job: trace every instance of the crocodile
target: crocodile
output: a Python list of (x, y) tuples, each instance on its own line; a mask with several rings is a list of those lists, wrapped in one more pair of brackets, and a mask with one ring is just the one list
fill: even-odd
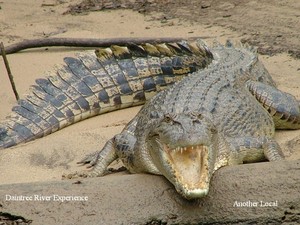
[(299, 103), (295, 97), (279, 90), (268, 72), (259, 59), (255, 48), (242, 45), (234, 45), (229, 41), (225, 45), (215, 44), (210, 49), (214, 59), (205, 69), (197, 71), (159, 93), (146, 103), (138, 113), (125, 127), (123, 131), (107, 141), (102, 150), (87, 155), (80, 163), (92, 168), (90, 172), (83, 171), (73, 174), (69, 177), (85, 175), (91, 177), (104, 175), (109, 165), (116, 159), (121, 159), (128, 171), (132, 173), (148, 173), (162, 175), (172, 183), (179, 194), (188, 199), (198, 199), (207, 196), (209, 191), (210, 181), (214, 173), (223, 166), (255, 162), (263, 160), (275, 161), (285, 159), (280, 147), (274, 138), (275, 129), (300, 129), (300, 118)]
[(146, 43), (138, 45), (131, 42), (124, 46), (116, 45), (100, 48), (95, 51), (85, 51), (78, 54), (76, 58), (72, 57), (64, 58), (65, 65), (60, 65), (46, 74), (46, 78), (37, 79), (35, 84), (30, 88), (30, 92), (13, 107), (10, 115), (0, 123), (0, 149), (7, 148), (45, 136), (67, 126), (90, 117), (119, 109), (142, 104), (158, 92), (190, 73), (205, 67), (213, 60), (212, 55), (203, 43), (196, 41), (189, 41), (183, 40), (175, 43)]

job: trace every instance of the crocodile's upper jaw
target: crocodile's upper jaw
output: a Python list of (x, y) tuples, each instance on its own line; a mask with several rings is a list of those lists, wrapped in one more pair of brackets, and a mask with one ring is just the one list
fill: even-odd
[(210, 155), (211, 151), (210, 147), (202, 144), (192, 146), (171, 148), (164, 144), (160, 143), (159, 139), (156, 139), (152, 141), (150, 154), (158, 169), (175, 187), (178, 192), (184, 197), (188, 199), (200, 198), (205, 196), (208, 194), (209, 186), (210, 179), (212, 174), (213, 162)]

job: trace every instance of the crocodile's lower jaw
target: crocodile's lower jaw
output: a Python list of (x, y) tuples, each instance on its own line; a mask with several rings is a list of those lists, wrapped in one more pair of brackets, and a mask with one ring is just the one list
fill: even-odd
[(173, 173), (173, 179), (170, 179), (167, 177), (174, 185), (177, 191), (182, 194), (185, 198), (189, 199), (196, 198), (200, 198), (206, 196), (208, 193), (210, 176), (209, 171), (209, 156), (208, 158), (209, 147), (202, 145), (191, 146), (185, 147), (178, 147), (174, 149), (167, 148), (169, 147), (165, 145), (164, 146), (165, 157), (166, 163), (169, 164), (172, 169)]
[[(180, 193), (186, 198), (189, 199), (194, 199), (204, 197), (208, 194), (209, 189), (207, 188), (205, 189), (195, 189), (189, 190), (191, 189), (187, 189), (184, 191)], [(177, 190), (178, 192), (181, 190)]]

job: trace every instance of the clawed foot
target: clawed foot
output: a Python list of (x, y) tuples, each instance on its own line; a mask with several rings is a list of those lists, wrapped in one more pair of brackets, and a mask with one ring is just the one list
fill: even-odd
[(97, 177), (104, 176), (108, 174), (114, 173), (127, 170), (125, 169), (127, 168), (123, 166), (116, 168), (107, 168), (107, 164), (102, 162), (106, 162), (103, 157), (103, 151), (98, 151), (87, 155), (83, 158), (83, 159), (76, 163), (81, 166), (85, 165), (88, 170), (80, 171), (76, 171), (72, 173), (62, 175), (62, 179), (74, 179), (78, 178)]
[(72, 173), (68, 174), (64, 174), (62, 175), (62, 179), (73, 179), (80, 178), (95, 177), (95, 174), (91, 171), (93, 171), (93, 168), (96, 164), (100, 154), (100, 152), (95, 152), (85, 156), (83, 159), (76, 163), (82, 166), (86, 164), (86, 168), (90, 170), (84, 171), (76, 171)]
[[(93, 171), (91, 170), (87, 171), (76, 171), (72, 173), (67, 174), (63, 174), (62, 177), (63, 180), (72, 179), (83, 178), (94, 177), (98, 176), (91, 172)], [(103, 176), (114, 173), (125, 171), (127, 170), (126, 167), (122, 166), (116, 169), (114, 168), (108, 168), (102, 176)]]
[(77, 164), (84, 165), (89, 169), (89, 168), (93, 168), (96, 165), (101, 153), (98, 151), (93, 153), (92, 153), (85, 156), (81, 161), (77, 162)]
[(84, 178), (90, 177), (91, 173), (86, 171), (81, 171), (79, 172), (78, 171), (71, 173), (67, 174), (63, 174), (62, 177), (63, 180), (71, 179)]

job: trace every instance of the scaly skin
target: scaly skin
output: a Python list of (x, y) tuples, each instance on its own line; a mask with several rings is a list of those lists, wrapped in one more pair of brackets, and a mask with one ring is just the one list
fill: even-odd
[(271, 77), (258, 59), (255, 50), (244, 46), (234, 47), (228, 42), (226, 46), (217, 45), (210, 49), (214, 56), (214, 61), (205, 69), (194, 73), (158, 94), (148, 102), (122, 132), (107, 142), (102, 150), (88, 156), (79, 163), (88, 164), (94, 169), (88, 176), (100, 176), (104, 174), (107, 166), (119, 157), (131, 173), (149, 173), (163, 175), (173, 184), (178, 192), (187, 199), (200, 198), (208, 194), (210, 180), (214, 172), (223, 166), (258, 161), (265, 159), (272, 161), (280, 160), (284, 158), (280, 147), (274, 139), (275, 127), (280, 128), (296, 129), (300, 128), (300, 117), (298, 101), (292, 96), (277, 89)]
[(145, 44), (141, 45), (129, 44), (125, 46), (115, 46), (99, 49), (94, 52), (89, 51), (79, 54), (77, 58), (66, 57), (64, 60), (66, 64), (58, 67), (53, 71), (49, 73), (47, 78), (37, 80), (35, 85), (31, 87), (31, 92), (14, 107), (11, 114), (0, 125), (0, 148), (6, 148), (44, 136), (84, 119), (107, 112), (136, 105), (142, 104), (162, 89), (180, 79), (187, 74), (203, 68), (212, 61), (212, 55), (202, 43), (182, 41), (177, 43)]

